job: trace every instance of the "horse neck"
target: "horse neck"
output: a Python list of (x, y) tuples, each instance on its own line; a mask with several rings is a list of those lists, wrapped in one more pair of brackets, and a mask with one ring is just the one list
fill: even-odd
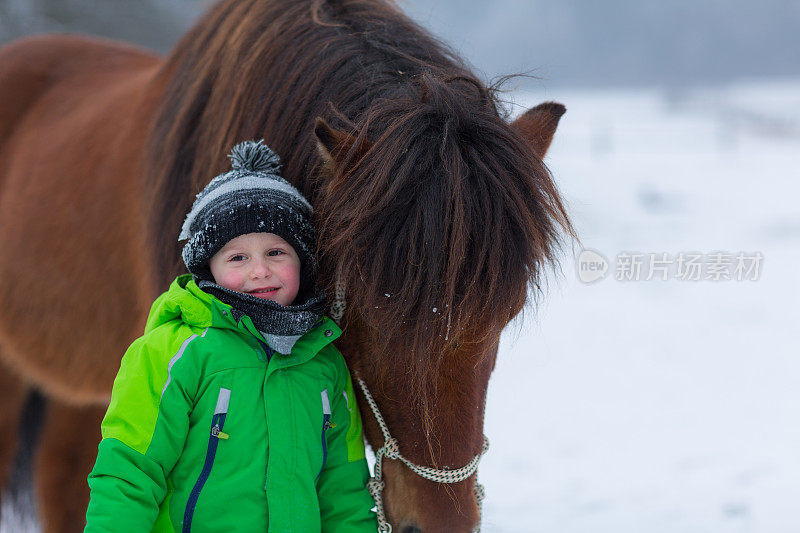
[(298, 3), (287, 6), (284, 2), (270, 1), (253, 3), (239, 0), (228, 0), (211, 9), (179, 43), (164, 65), (164, 77), (179, 76), (183, 84), (196, 86), (208, 101), (195, 105), (211, 119), (204, 125), (204, 148), (226, 153), (232, 143), (244, 138), (261, 137), (284, 158), (284, 176), (310, 197), (314, 192), (308, 179), (318, 160), (312, 129), (315, 117), (329, 118), (336, 113), (352, 124), (378, 99), (408, 94), (409, 79), (420, 73), (441, 69), (451, 72), (457, 68), (452, 55), (391, 4), (380, 0), (354, 0), (331, 6), (324, 2)]

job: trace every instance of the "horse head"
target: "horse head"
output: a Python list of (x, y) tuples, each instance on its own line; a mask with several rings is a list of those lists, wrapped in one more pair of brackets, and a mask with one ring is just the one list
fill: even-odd
[[(483, 418), (488, 381), (495, 363), (500, 332), (525, 306), (530, 289), (539, 290), (543, 268), (554, 261), (561, 231), (574, 234), (554, 183), (542, 161), (565, 107), (550, 102), (533, 108), (509, 125), (500, 115), (495, 93), (471, 78), (422, 75), (403, 94), (377, 101), (354, 123), (334, 114), (330, 120), (342, 123), (338, 128), (318, 118), (314, 130), (322, 162), (315, 205), (319, 232), (319, 256), (330, 294), (343, 293), (346, 306), (340, 343), (355, 376), (365, 381), (402, 455), (416, 465), (447, 471), (462, 467), (481, 454), (484, 445)], [(479, 523), (479, 504), (474, 493), (476, 476), (448, 485), (422, 478), (398, 460), (384, 460), (386, 516), (397, 532), (469, 531)], [(384, 445), (385, 435), (361, 393), (360, 405), (367, 438), (374, 451)]]

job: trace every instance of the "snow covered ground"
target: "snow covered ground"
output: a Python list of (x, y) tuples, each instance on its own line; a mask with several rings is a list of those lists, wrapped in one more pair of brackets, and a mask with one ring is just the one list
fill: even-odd
[[(552, 276), (543, 303), (506, 331), (489, 391), (485, 432), (493, 445), (478, 471), (486, 489), (484, 531), (489, 533), (800, 532), (800, 360), (796, 333), (800, 319), (800, 206), (800, 80), (777, 83), (752, 83), (717, 89), (669, 92), (583, 92), (513, 96), (524, 108), (552, 97), (568, 107), (546, 161), (565, 195), (582, 241), (565, 255), (562, 275)], [(651, 252), (675, 261), (680, 252), (702, 254), (706, 260), (716, 251), (763, 255), (758, 280), (684, 281), (675, 279), (675, 262), (670, 267), (667, 280), (645, 280)], [(598, 252), (610, 262), (606, 277), (589, 285), (579, 280), (576, 259), (583, 246)], [(644, 254), (640, 281), (617, 281), (615, 267), (619, 254)]]
[[(797, 344), (800, 250), (800, 80), (780, 83), (751, 83), (720, 89), (661, 92), (635, 91), (511, 94), (524, 108), (549, 98), (568, 106), (547, 160), (567, 200), (584, 246), (601, 254), (610, 264), (606, 277), (588, 285), (578, 279), (576, 260), (582, 246), (567, 250), (560, 275), (552, 275), (543, 302), (506, 330), (490, 387), (485, 431), (492, 445), (482, 462), (478, 477), (485, 486), (484, 533), (796, 533), (800, 528), (800, 359)], [(671, 264), (667, 280), (645, 281), (650, 252), (675, 260), (680, 252), (701, 254), (707, 260), (717, 251), (763, 255), (757, 281), (679, 281)], [(644, 254), (641, 281), (617, 281), (615, 267), (620, 253)], [(0, 532), (34, 531), (33, 527), (11, 524), (6, 512)]]

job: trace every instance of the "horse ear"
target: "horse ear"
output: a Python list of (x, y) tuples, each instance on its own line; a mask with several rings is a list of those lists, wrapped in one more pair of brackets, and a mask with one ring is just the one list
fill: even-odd
[(317, 117), (315, 121), (314, 133), (317, 140), (317, 149), (327, 168), (332, 171), (347, 159), (354, 162), (359, 161), (364, 154), (369, 150), (370, 146), (367, 141), (363, 141), (358, 144), (354, 159), (349, 157), (354, 146), (357, 141), (357, 137), (335, 129), (328, 125), (324, 119)]
[(542, 159), (548, 150), (560, 119), (566, 111), (566, 107), (560, 103), (552, 102), (545, 102), (527, 111), (514, 121), (511, 125), (525, 140), (538, 157)]

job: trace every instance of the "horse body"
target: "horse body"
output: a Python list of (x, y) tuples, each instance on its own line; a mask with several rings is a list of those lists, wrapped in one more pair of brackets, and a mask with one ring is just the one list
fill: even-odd
[(54, 37), (20, 42), (0, 56), (0, 98), (7, 103), (14, 102), (3, 93), (28, 78), (43, 78), (37, 96), (14, 126), (11, 136), (0, 146), (4, 167), (0, 197), (0, 275), (3, 279), (0, 312), (0, 337), (3, 351), (19, 354), (6, 359), (47, 392), (81, 403), (106, 401), (115, 372), (107, 354), (120, 353), (142, 327), (153, 291), (142, 252), (145, 248), (140, 163), (144, 148), (143, 132), (148, 128), (154, 102), (145, 101), (143, 88), (151, 86), (158, 59), (127, 47), (72, 37)]
[[(284, 158), (284, 175), (311, 199), (320, 233), (320, 281), (332, 291), (336, 281), (346, 284), (347, 308), (340, 346), (351, 369), (367, 382), (404, 454), (415, 463), (441, 468), (459, 468), (481, 450), (485, 395), (501, 329), (521, 309), (543, 266), (552, 261), (557, 228), (572, 230), (542, 159), (564, 108), (556, 103), (536, 107), (510, 126), (499, 116), (494, 97), (457, 58), (408, 20), (394, 5), (374, 0), (264, 2), (229, 0), (219, 3), (187, 34), (165, 60), (129, 46), (61, 36), (23, 41), (0, 50), (0, 324), (0, 356), (24, 381), (50, 394), (57, 406), (48, 413), (39, 463), (55, 462), (65, 445), (77, 450), (73, 468), (39, 481), (41, 500), (66, 480), (84, 479), (99, 435), (91, 430), (65, 444), (56, 436), (66, 423), (96, 428), (103, 408), (78, 406), (107, 402), (122, 352), (139, 333), (151, 301), (181, 269), (177, 230), (197, 191), (228, 165), (223, 156), (236, 141), (262, 137)], [(394, 461), (387, 462), (385, 501), (389, 519), (398, 531), (469, 531), (479, 519), (471, 478), (448, 487), (420, 479)], [(85, 508), (85, 493), (76, 492), (77, 502), (47, 503), (45, 522), (48, 531), (81, 529), (66, 509)], [(368, 442), (376, 449), (384, 440), (363, 399), (359, 397)], [(7, 387), (17, 404), (27, 386)], [(0, 450), (0, 462), (8, 455), (9, 441)]]

